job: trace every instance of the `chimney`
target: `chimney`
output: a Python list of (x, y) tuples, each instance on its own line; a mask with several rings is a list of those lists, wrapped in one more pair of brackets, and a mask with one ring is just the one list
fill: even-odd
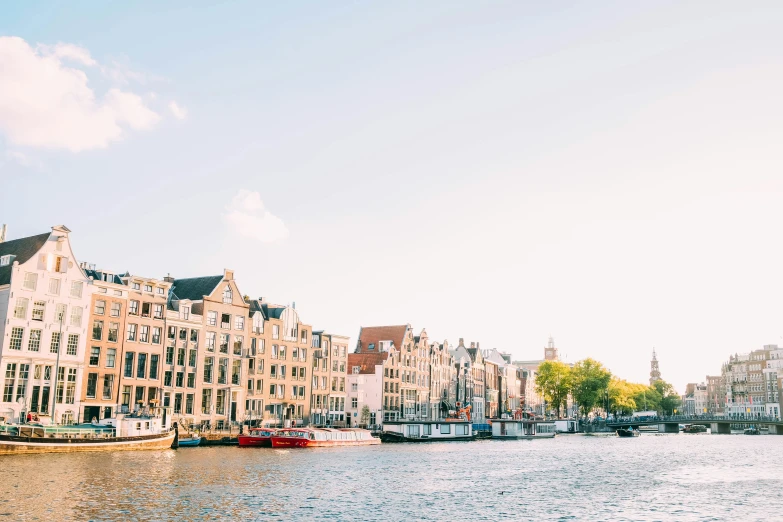
[(0, 243), (5, 242), (5, 240), (7, 232), (7, 225), (5, 224), (3, 224), (1, 228), (0, 226)]
[(265, 303), (264, 297), (258, 297), (258, 299), (256, 299), (260, 302), (258, 303)]
[(162, 279), (166, 282), (170, 283), (174, 283), (175, 280), (176, 279), (169, 275), (171, 274), (169, 273)]
[(473, 349), (475, 348), (475, 342), (471, 342), (470, 344), (470, 348)]
[(476, 348), (479, 349), (480, 345), (480, 343), (478, 342), (476, 342)]
[(234, 276), (234, 274), (233, 270), (228, 269), (224, 269), (224, 279), (227, 280), (233, 280)]
[(464, 347), (464, 340), (463, 338), (459, 338), (459, 342), (458, 346), (463, 347)]

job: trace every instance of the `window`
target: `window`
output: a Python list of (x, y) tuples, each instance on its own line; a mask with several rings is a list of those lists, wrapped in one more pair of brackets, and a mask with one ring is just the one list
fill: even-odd
[(157, 287), (156, 290), (157, 294), (162, 295), (164, 294), (165, 290), (163, 287)]
[(351, 401), (351, 406), (353, 409), (357, 409), (358, 407), (358, 399), (356, 398), (352, 398)]
[(190, 331), (190, 342), (195, 343), (199, 342), (198, 341), (198, 330), (192, 329)]
[(228, 304), (232, 304), (233, 299), (232, 294), (233, 296), (232, 291), (229, 285), (226, 285), (226, 286), (223, 293), (223, 303)]
[(279, 348), (278, 355), (279, 359), (284, 360), (286, 359), (286, 347), (284, 346), (280, 346)]
[(230, 314), (221, 314), (221, 328), (224, 329), (230, 329), (231, 327), (231, 318)]
[(161, 344), (161, 335), (162, 331), (160, 327), (153, 327), (152, 330), (152, 341), (151, 339), (152, 344)]
[(121, 312), (121, 303), (116, 302), (111, 304), (111, 309), (110, 313), (111, 317), (119, 317)]
[(86, 396), (89, 398), (93, 398), (96, 396), (98, 373), (88, 373), (87, 385)]
[(182, 319), (187, 320), (189, 319), (190, 313), (190, 307), (184, 305), (181, 309), (181, 315)]
[(104, 323), (100, 320), (96, 320), (93, 322), (92, 339), (95, 340), (102, 340), (102, 335)]
[(188, 366), (190, 367), (194, 367), (196, 366), (197, 354), (197, 350), (193, 349), (191, 349), (190, 351), (189, 349)]
[(37, 352), (39, 351), (42, 333), (42, 330), (38, 329), (30, 329), (30, 334), (28, 342), (28, 350), (32, 352)]
[(10, 350), (21, 350), (22, 343), (22, 339), (24, 334), (24, 328), (20, 327), (13, 327), (11, 331), (11, 335), (9, 347)]
[(71, 326), (80, 327), (82, 320), (82, 308), (78, 306), (72, 307), (70, 324)]
[(3, 402), (13, 402), (13, 393), (15, 382), (17, 363), (8, 363), (6, 369), (5, 378), (5, 382), (3, 398)]
[(235, 336), (234, 341), (233, 350), (233, 354), (236, 355), (242, 355), (243, 336)]
[(279, 339), (279, 325), (273, 325), (272, 330), (272, 335), (273, 339)]
[(109, 325), (107, 340), (110, 342), (117, 342), (118, 340), (119, 323), (111, 322)]
[(124, 377), (133, 378), (133, 364), (135, 355), (134, 352), (128, 352), (125, 354)]
[(162, 319), (163, 317), (163, 305), (161, 304), (155, 304), (153, 310), (153, 317), (157, 319)]
[(207, 322), (208, 326), (217, 326), (217, 312), (215, 311), (209, 311), (207, 317)]
[(195, 373), (192, 373), (192, 372), (187, 374), (187, 387), (191, 388), (195, 388)]
[(140, 290), (140, 283), (137, 282), (133, 282), (132, 285), (132, 289), (135, 290)]
[(300, 351), (300, 361), (304, 362), (307, 358), (307, 349), (302, 348)]
[(91, 347), (91, 349), (89, 361), (89, 365), (92, 366), (97, 366), (99, 365), (100, 355), (100, 347)]
[(218, 390), (216, 396), (216, 403), (215, 410), (216, 414), (221, 415), (225, 415), (225, 394), (226, 394), (225, 390)]
[(301, 343), (307, 343), (307, 332), (306, 330), (302, 330), (301, 335)]
[(44, 321), (46, 301), (35, 301), (33, 306), (32, 315), (32, 321)]
[(60, 293), (60, 286), (61, 280), (58, 278), (51, 278), (49, 281), (48, 289), (48, 293), (54, 295), (59, 295)]
[(132, 299), (129, 303), (129, 315), (138, 315), (139, 307), (139, 301), (133, 300)]
[(50, 353), (58, 353), (59, 349), (60, 341), (60, 333), (58, 332), (52, 332), (51, 342), (50, 347)]
[(105, 313), (106, 301), (102, 300), (96, 300), (94, 310), (94, 314), (97, 315), (104, 315)]
[(241, 360), (234, 360), (232, 364), (232, 385), (239, 385), (240, 383), (241, 364)]
[(184, 372), (177, 372), (176, 375), (176, 386), (181, 388), (184, 384)]
[(204, 374), (203, 379), (205, 383), (212, 383), (212, 377), (214, 361), (214, 357), (206, 357), (204, 360)]
[(113, 395), (113, 388), (114, 374), (105, 374), (103, 384), (103, 394), (102, 398), (105, 400), (111, 399)]
[(258, 340), (258, 353), (260, 354), (264, 354), (265, 352), (265, 341), (263, 338)]
[(131, 395), (131, 386), (122, 386), (122, 398), (121, 402), (124, 410), (127, 411), (130, 405)]
[(151, 304), (143, 301), (142, 306), (142, 317), (150, 317)]
[(244, 317), (240, 315), (236, 315), (238, 316), (235, 316), (235, 330), (244, 330)]
[(114, 368), (115, 366), (116, 353), (116, 349), (112, 348), (108, 348), (110, 349), (107, 349), (106, 360), (106, 367), (109, 368)]
[(169, 326), (168, 329), (167, 334), (167, 338), (171, 340), (175, 340), (176, 338), (176, 334), (177, 328), (173, 326)]
[(81, 298), (83, 290), (83, 282), (79, 281), (73, 281), (71, 285), (70, 296), (76, 298)]
[(185, 414), (193, 414), (194, 400), (194, 394), (187, 394), (186, 397), (185, 410)]
[(220, 358), (218, 368), (218, 384), (227, 384), (228, 362), (228, 358)]
[(122, 290), (114, 290), (113, 293), (113, 295), (118, 296), (122, 296), (123, 294)]
[(65, 317), (67, 312), (67, 305), (63, 304), (57, 304), (55, 314), (55, 322), (59, 324), (60, 323), (64, 322)]
[(37, 287), (37, 282), (38, 274), (34, 273), (26, 273), (23, 284), (23, 289), (31, 290), (35, 291)]
[(185, 364), (185, 356), (186, 352), (185, 348), (179, 348), (177, 351), (177, 365), (182, 366), (186, 365)]
[(11, 260), (11, 255), (2, 255), (4, 256), (0, 256), (0, 266), (7, 266), (10, 264)]
[(212, 390), (210, 389), (202, 389), (202, 403), (201, 410), (203, 414), (208, 414), (211, 412), (211, 408)]
[(127, 340), (130, 341), (136, 341), (138, 325), (129, 323), (127, 326)]
[(173, 365), (174, 355), (174, 347), (170, 346), (166, 348), (166, 355), (165, 364), (169, 365)]
[(148, 343), (149, 341), (149, 330), (151, 328), (147, 325), (141, 325), (139, 338), (139, 342)]
[(79, 334), (68, 334), (67, 348), (66, 355), (77, 355), (77, 350), (79, 339)]
[(165, 371), (164, 374), (164, 386), (168, 387), (172, 386), (172, 371)]
[(294, 361), (298, 360), (299, 354), (299, 352), (298, 347), (294, 346), (293, 348), (292, 346), (292, 360)]
[(206, 350), (210, 352), (214, 352), (215, 350), (216, 337), (216, 333), (214, 332), (207, 332), (206, 335)]
[(153, 353), (150, 357), (150, 363), (149, 378), (155, 380), (153, 379), (158, 379), (159, 355)]
[(259, 334), (263, 333), (263, 317), (261, 312), (256, 312), (253, 317), (253, 325), (252, 329), (253, 333)]
[(271, 358), (274, 359), (278, 359), (278, 353), (279, 349), (278, 345), (274, 345), (274, 343), (272, 347)]
[(220, 353), (228, 353), (229, 338), (229, 334), (221, 334), (220, 339), (220, 344), (219, 349)]
[(179, 339), (183, 341), (186, 341), (187, 339), (187, 328), (180, 328), (179, 331)]
[(153, 291), (153, 287), (151, 285), (147, 284), (145, 284), (144, 287), (144, 291), (147, 292), (151, 293)]
[(137, 373), (136, 378), (142, 379), (146, 377), (146, 373), (147, 353), (139, 353), (137, 361)]
[(26, 319), (29, 300), (23, 297), (16, 298), (16, 303), (14, 309), (14, 318), (21, 319)]

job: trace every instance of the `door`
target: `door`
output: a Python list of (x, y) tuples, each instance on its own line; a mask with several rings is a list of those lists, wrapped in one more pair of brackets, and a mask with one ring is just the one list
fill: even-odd
[(237, 403), (232, 401), (231, 405), (231, 409), (230, 420), (233, 422), (237, 421), (236, 420)]
[(41, 400), (40, 405), (41, 405), (40, 409), (41, 413), (45, 414), (49, 414), (49, 408), (50, 404), (49, 395), (50, 387), (45, 385), (42, 389)]
[(39, 411), (40, 391), (40, 386), (33, 386), (31, 400), (31, 405), (30, 410), (32, 413), (36, 413)]
[(83, 422), (90, 423), (94, 419), (99, 420), (101, 417), (100, 407), (96, 406), (85, 406), (84, 411)]

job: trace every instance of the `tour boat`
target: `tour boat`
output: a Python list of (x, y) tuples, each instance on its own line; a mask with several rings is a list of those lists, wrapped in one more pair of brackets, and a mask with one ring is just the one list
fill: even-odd
[(168, 449), (177, 444), (177, 430), (176, 423), (172, 429), (162, 426), (162, 418), (145, 416), (124, 416), (111, 419), (105, 419), (97, 424), (84, 424), (64, 426), (50, 426), (17, 424), (0, 426), (0, 455), (17, 454), (50, 453)]
[(272, 428), (254, 428), (246, 435), (238, 435), (238, 445), (241, 447), (272, 447), (271, 437), (278, 431)]
[(637, 437), (641, 435), (640, 431), (633, 428), (634, 427), (630, 427), (626, 429), (622, 428), (617, 429), (616, 432), (619, 437)]
[(318, 447), (373, 445), (380, 444), (381, 440), (372, 436), (371, 431), (355, 428), (332, 429), (328, 428), (290, 428), (279, 430), (271, 436), (271, 443), (273, 448)]
[(538, 422), (530, 420), (500, 419), (492, 419), (492, 439), (525, 439), (529, 440), (547, 438), (554, 438), (556, 435), (556, 424), (553, 422)]
[(750, 427), (745, 429), (743, 433), (746, 435), (758, 435), (760, 434), (760, 430), (754, 427)]
[(703, 425), (695, 424), (688, 424), (682, 428), (683, 433), (707, 433), (707, 427)]

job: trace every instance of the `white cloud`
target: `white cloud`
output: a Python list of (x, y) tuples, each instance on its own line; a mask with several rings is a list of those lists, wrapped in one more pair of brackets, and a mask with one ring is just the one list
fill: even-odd
[(70, 44), (32, 47), (19, 37), (0, 37), (0, 69), (3, 75), (0, 85), (0, 129), (12, 145), (66, 149), (74, 152), (106, 147), (112, 142), (122, 139), (127, 129), (146, 130), (154, 126), (161, 117), (146, 105), (140, 96), (133, 93), (112, 88), (101, 98), (89, 87), (87, 74), (81, 69), (63, 64), (63, 60), (80, 63), (83, 67), (97, 65), (86, 49)]
[(179, 106), (175, 101), (171, 101), (168, 106), (171, 112), (177, 119), (184, 120), (187, 116), (188, 112), (186, 108)]
[(5, 151), (5, 157), (6, 159), (14, 162), (23, 167), (38, 170), (43, 170), (43, 162), (20, 151), (10, 149)]
[(282, 220), (265, 209), (259, 193), (242, 189), (232, 199), (231, 204), (227, 206), (223, 215), (224, 222), (231, 230), (238, 235), (263, 242), (272, 242), (288, 238), (289, 232)]

